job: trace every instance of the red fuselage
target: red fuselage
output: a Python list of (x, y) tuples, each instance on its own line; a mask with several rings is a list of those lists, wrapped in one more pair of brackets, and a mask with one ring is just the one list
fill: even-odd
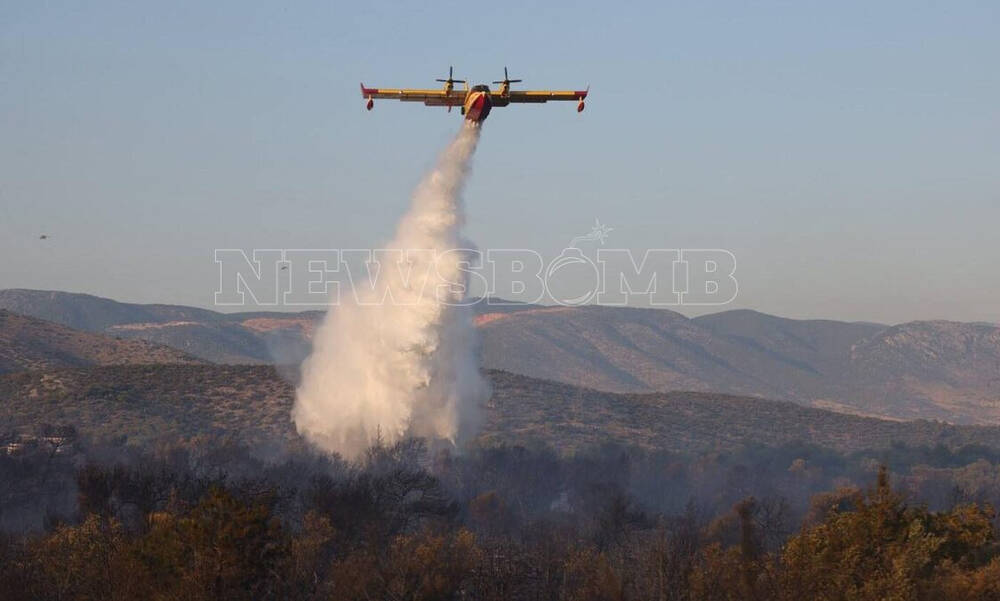
[(486, 88), (486, 86), (475, 86), (467, 95), (463, 107), (463, 112), (465, 119), (473, 122), (480, 123), (486, 119), (492, 107), (492, 102), (490, 93), (488, 88), (484, 90), (478, 88)]

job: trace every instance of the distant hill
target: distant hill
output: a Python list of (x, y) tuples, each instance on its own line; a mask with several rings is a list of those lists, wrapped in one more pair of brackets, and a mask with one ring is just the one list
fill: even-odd
[(480, 327), (485, 366), (614, 392), (647, 392), (657, 390), (692, 390), (776, 398), (845, 412), (905, 419), (933, 419), (961, 423), (1000, 423), (1000, 328), (992, 325), (951, 322), (913, 322), (890, 327), (877, 324), (785, 319), (752, 311), (731, 311), (690, 319), (673, 311), (592, 306), (576, 308), (558, 307), (524, 311), (483, 320)]
[(801, 400), (810, 395), (802, 393), (822, 386), (828, 376), (843, 372), (851, 343), (882, 330), (883, 326), (837, 322), (800, 322), (747, 311), (729, 312), (693, 320), (673, 311), (590, 306), (577, 308), (552, 308), (511, 314), (481, 324), (485, 363), (491, 367), (613, 391), (632, 392), (680, 389), (729, 392)]
[[(0, 290), (0, 308), (62, 324), (75, 329), (127, 338), (142, 339), (173, 347), (213, 363), (246, 364), (297, 364), (307, 356), (311, 349), (311, 337), (324, 315), (323, 311), (284, 312), (262, 311), (227, 313), (178, 305), (125, 303), (81, 293), (19, 289)], [(535, 305), (505, 301), (497, 305), (477, 304), (478, 310), (504, 314), (535, 308)]]
[[(728, 311), (691, 319), (670, 310), (591, 306), (581, 307), (548, 307), (526, 304), (493, 305), (478, 302), (476, 308), (484, 366), (611, 392), (631, 393), (689, 390), (781, 399), (849, 413), (907, 419), (933, 419), (961, 423), (1000, 423), (1000, 329), (996, 325), (949, 322), (913, 322), (892, 326), (824, 320), (793, 320), (746, 310)], [(22, 290), (0, 290), (0, 307), (119, 337), (143, 339), (170, 346), (209, 361), (236, 364), (296, 364), (309, 354), (312, 335), (324, 314), (317, 311), (297, 313), (261, 312), (225, 314), (207, 310), (169, 305), (136, 305), (71, 293)]]
[(216, 321), (222, 314), (207, 310), (184, 306), (152, 304), (148, 305), (125, 303), (85, 294), (21, 289), (0, 290), (0, 308), (62, 324), (75, 329), (93, 332), (101, 332), (111, 326), (128, 323), (160, 323), (172, 321)]
[(711, 393), (677, 392), (642, 394), (614, 394), (492, 370), (491, 377), (494, 388), (489, 422), (483, 437), (510, 442), (535, 441), (558, 441), (559, 448), (572, 449), (608, 441), (682, 452), (730, 450), (749, 443), (770, 446), (796, 442), (805, 442), (844, 452), (888, 447), (895, 443), (916, 446), (943, 445), (952, 449), (975, 443), (994, 447), (1000, 444), (1000, 426), (959, 426), (927, 420), (906, 421), (886, 420), (834, 412), (783, 401)]
[(124, 303), (86, 294), (18, 289), (0, 290), (0, 308), (56, 322), (76, 329), (121, 337), (147, 340), (172, 347), (211, 362), (258, 364), (275, 362), (298, 363), (309, 353), (311, 332), (322, 316), (321, 312), (284, 313), (276, 312), (251, 312), (227, 314), (204, 309), (176, 305)]
[[(1000, 447), (1000, 427), (956, 426), (930, 421), (898, 422), (842, 414), (778, 401), (704, 393), (615, 394), (535, 379), (503, 371), (489, 371), (494, 388), (481, 438), (487, 442), (531, 443), (543, 442), (565, 452), (610, 442), (688, 453), (734, 449), (747, 444), (776, 445), (800, 440), (840, 451), (885, 448), (896, 442), (915, 446), (940, 444), (954, 448), (972, 443)], [(116, 366), (0, 375), (0, 417), (15, 427), (41, 423), (70, 423), (89, 435), (101, 437), (125, 437), (137, 444), (149, 444), (160, 440), (211, 433), (233, 435), (266, 451), (283, 444), (302, 445), (289, 418), (294, 388), (270, 366), (164, 365), (160, 366)]]
[(864, 406), (871, 411), (884, 414), (889, 411), (901, 416), (929, 414), (931, 406), (944, 419), (963, 421), (1000, 422), (1000, 329), (994, 325), (943, 321), (921, 321), (907, 323), (885, 329), (852, 345), (850, 352), (850, 369), (842, 380), (841, 399), (851, 398), (855, 406)]
[(120, 364), (189, 363), (202, 363), (197, 359), (170, 347), (159, 345), (143, 340), (119, 340), (112, 337), (75, 330), (59, 324), (6, 311), (0, 309), (0, 373), (24, 370), (44, 370), (57, 368)]

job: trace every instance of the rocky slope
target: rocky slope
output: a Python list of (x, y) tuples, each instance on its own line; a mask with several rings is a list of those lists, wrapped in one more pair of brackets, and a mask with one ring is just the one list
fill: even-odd
[(6, 311), (0, 309), (0, 373), (27, 370), (45, 370), (55, 368), (121, 364), (202, 363), (202, 361), (170, 347), (159, 345), (143, 340), (122, 340), (107, 336), (74, 330), (58, 324)]

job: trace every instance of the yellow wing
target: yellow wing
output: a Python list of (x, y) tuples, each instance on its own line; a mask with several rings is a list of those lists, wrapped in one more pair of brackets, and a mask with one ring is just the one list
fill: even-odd
[(361, 92), (364, 99), (397, 99), (402, 101), (421, 102), (429, 106), (461, 106), (466, 98), (466, 90), (422, 89), (401, 89), (379, 88), (367, 88), (361, 83)]
[(553, 90), (524, 90), (522, 91), (511, 91), (503, 95), (498, 92), (491, 92), (491, 99), (494, 106), (504, 106), (510, 103), (543, 103), (549, 101), (579, 101), (585, 98), (590, 90), (578, 90), (574, 91), (570, 90), (559, 91)]

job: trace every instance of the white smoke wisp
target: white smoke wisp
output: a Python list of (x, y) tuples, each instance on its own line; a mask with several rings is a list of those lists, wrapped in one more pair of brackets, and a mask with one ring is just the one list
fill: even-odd
[(370, 286), (359, 289), (356, 300), (350, 291), (341, 290), (339, 306), (332, 307), (314, 338), (312, 355), (304, 362), (292, 416), (299, 433), (325, 452), (336, 452), (349, 459), (357, 458), (378, 438), (388, 445), (410, 435), (457, 442), (475, 433), (480, 421), (481, 410), (489, 396), (489, 387), (480, 372), (476, 351), (477, 341), (472, 308), (461, 304), (468, 285), (468, 273), (462, 267), (466, 254), (455, 250), (472, 247), (461, 238), (463, 219), (461, 192), (480, 133), (478, 124), (463, 123), (463, 128), (415, 190), (411, 207), (398, 225), (394, 239), (386, 248), (407, 251), (401, 265), (382, 263)]

